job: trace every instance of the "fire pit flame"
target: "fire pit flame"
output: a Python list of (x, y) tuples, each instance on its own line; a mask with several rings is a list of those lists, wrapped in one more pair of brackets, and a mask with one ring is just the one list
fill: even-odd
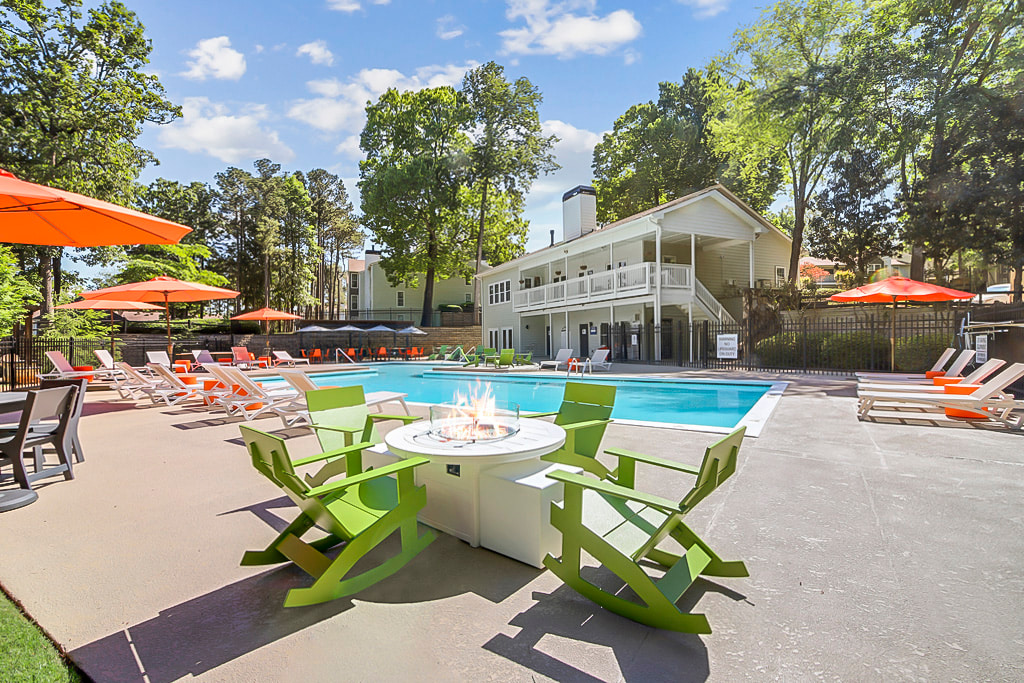
[(442, 440), (470, 443), (503, 439), (516, 434), (519, 430), (519, 412), (518, 405), (514, 404), (506, 408), (499, 408), (489, 384), (478, 384), (467, 395), (457, 391), (453, 404), (431, 406), (430, 411), (431, 434)]

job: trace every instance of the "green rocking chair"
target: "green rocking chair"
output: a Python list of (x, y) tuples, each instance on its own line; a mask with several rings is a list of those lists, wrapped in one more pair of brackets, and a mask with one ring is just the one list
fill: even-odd
[(566, 430), (566, 440), (562, 447), (548, 455), (542, 456), (542, 460), (580, 467), (586, 471), (602, 479), (615, 477), (615, 472), (611, 471), (596, 459), (607, 425), (612, 422), (610, 417), (613, 410), (616, 391), (616, 386), (594, 384), (587, 382), (566, 382), (561, 406), (557, 412), (530, 414), (525, 417), (541, 417), (556, 415), (554, 423)]
[[(334, 387), (305, 392), (310, 419), (310, 428), (315, 431), (322, 451), (326, 452), (352, 446), (354, 439), (369, 445), (362, 457), (372, 460), (370, 464), (378, 464), (386, 460), (388, 464), (397, 458), (383, 457), (378, 450), (383, 441), (375, 425), (380, 421), (396, 420), (406, 424), (421, 419), (415, 416), (371, 413), (366, 403), (363, 387), (359, 385), (344, 387)], [(306, 482), (312, 486), (318, 486), (337, 475), (345, 475), (350, 469), (344, 457), (328, 461), (318, 472), (305, 475)]]
[[(246, 426), (240, 426), (241, 431), (255, 468), (291, 498), (302, 512), (265, 550), (245, 552), (241, 566), (273, 564), (291, 561), (316, 579), (311, 587), (290, 589), (284, 603), (285, 607), (314, 605), (354, 594), (395, 573), (435, 539), (433, 531), (419, 535), (416, 516), (426, 503), (425, 487), (415, 487), (412, 469), (429, 461), (424, 458), (411, 458), (371, 471), (361, 472), (360, 451), (371, 444), (361, 443), (328, 453), (292, 461), (282, 439)], [(295, 472), (295, 466), (339, 456), (343, 457), (352, 466), (346, 478), (310, 489)], [(400, 534), (402, 551), (380, 564), (355, 575), (349, 575), (356, 562), (397, 530)], [(315, 526), (327, 531), (327, 536), (310, 542), (300, 538)], [(332, 559), (323, 553), (343, 543), (342, 551)]]
[[(700, 468), (619, 449), (604, 451), (619, 458), (618, 481), (613, 483), (557, 471), (547, 475), (565, 484), (564, 504), (552, 504), (551, 522), (562, 534), (562, 554), (560, 560), (548, 555), (543, 564), (577, 592), (611, 611), (635, 621), (657, 628), (690, 633), (711, 633), (706, 616), (682, 612), (675, 604), (699, 575), (742, 578), (750, 575), (741, 561), (725, 562), (682, 521), (685, 515), (735, 472), (737, 455), (745, 430), (741, 428), (707, 448)], [(695, 484), (679, 503), (634, 490), (636, 462), (695, 475)], [(581, 554), (584, 550), (626, 583), (639, 598), (640, 603), (603, 590), (581, 577)], [(685, 549), (681, 557), (658, 547), (670, 537)], [(660, 578), (652, 578), (644, 568), (652, 564), (659, 565), (666, 570)]]

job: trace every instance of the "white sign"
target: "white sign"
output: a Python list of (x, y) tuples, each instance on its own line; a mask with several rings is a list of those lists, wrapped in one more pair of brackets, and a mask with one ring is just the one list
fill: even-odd
[(717, 355), (718, 359), (738, 359), (738, 334), (717, 334)]
[(636, 334), (631, 334), (631, 340), (630, 344), (633, 346), (637, 346), (638, 344), (638, 335)]
[(984, 334), (975, 336), (975, 349), (976, 353), (974, 358), (977, 363), (985, 363), (988, 359), (988, 336)]

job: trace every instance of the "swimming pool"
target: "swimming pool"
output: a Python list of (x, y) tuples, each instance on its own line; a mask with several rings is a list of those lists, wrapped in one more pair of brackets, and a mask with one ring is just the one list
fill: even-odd
[[(620, 422), (725, 432), (741, 424), (748, 425), (748, 435), (755, 436), (784, 389), (785, 383), (609, 377), (589, 375), (578, 381), (616, 385), (617, 391), (612, 417)], [(541, 412), (558, 410), (563, 394), (566, 378), (549, 375), (522, 375), (433, 371), (434, 364), (400, 362), (376, 364), (367, 370), (309, 374), (319, 386), (361, 384), (365, 391), (399, 391), (407, 393), (409, 402), (432, 404), (451, 402), (457, 392), (468, 395), (478, 383), (489, 383), (496, 400), (519, 404), (523, 412)]]

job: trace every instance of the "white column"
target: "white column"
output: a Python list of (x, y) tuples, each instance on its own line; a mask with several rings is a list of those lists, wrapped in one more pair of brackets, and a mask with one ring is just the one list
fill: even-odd
[(569, 319), (568, 310), (566, 309), (564, 313), (565, 342), (566, 346), (570, 346), (571, 336), (570, 338)]
[(655, 223), (656, 227), (655, 235), (656, 249), (654, 270), (655, 280), (655, 288), (654, 315), (652, 329), (652, 334), (654, 334), (654, 361), (661, 361), (661, 334), (655, 333), (653, 328), (660, 326), (661, 314), (661, 294), (662, 228), (660, 223)]
[(608, 360), (612, 360), (612, 356), (614, 356), (615, 323), (614, 320), (614, 303), (610, 303), (609, 308), (609, 338), (608, 342), (609, 348), (609, 356)]
[(691, 279), (695, 282), (691, 282), (691, 289), (695, 290), (696, 273), (695, 252), (695, 234), (691, 233), (690, 248)]
[(749, 286), (752, 290), (755, 285), (754, 255), (754, 242), (752, 239), (749, 245)]

